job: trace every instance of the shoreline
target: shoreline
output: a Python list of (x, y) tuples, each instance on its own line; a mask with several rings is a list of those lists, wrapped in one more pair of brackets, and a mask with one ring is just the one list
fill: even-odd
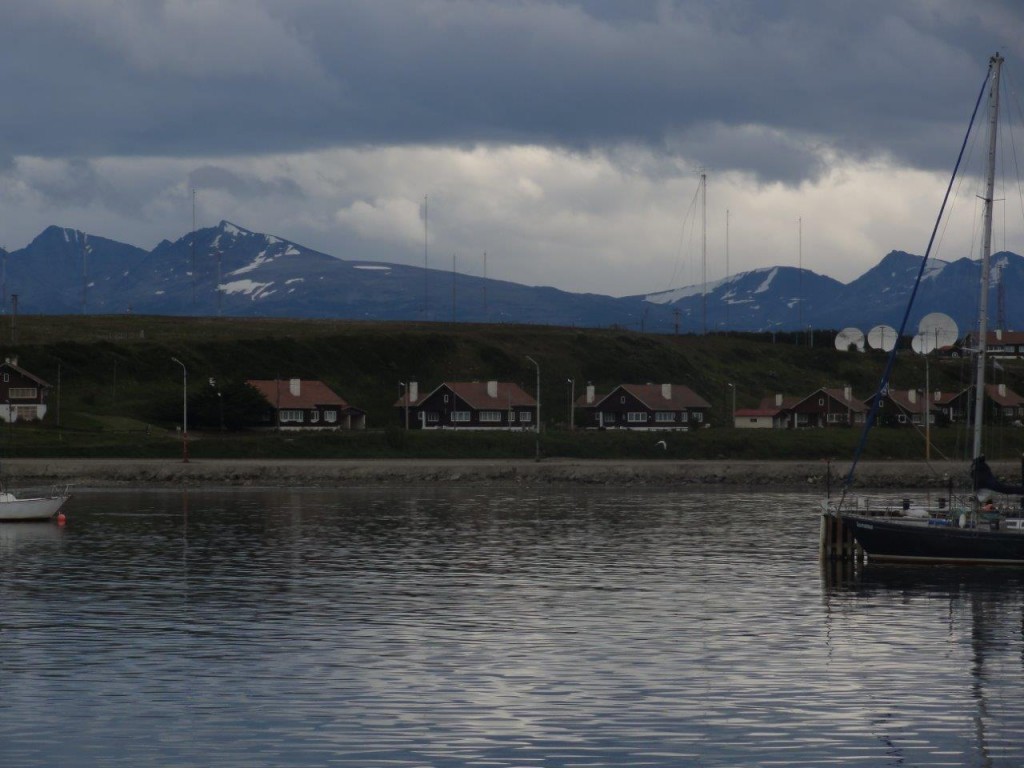
[[(95, 488), (152, 486), (165, 487), (265, 486), (272, 487), (351, 487), (393, 484), (410, 486), (443, 483), (465, 485), (652, 485), (772, 490), (825, 489), (830, 480), (832, 490), (838, 490), (851, 462), (797, 461), (746, 460), (596, 460), (549, 458), (538, 461), (523, 459), (322, 459), (308, 460), (278, 459), (194, 459), (189, 462), (160, 459), (57, 459), (6, 459), (2, 465), (4, 480), (12, 486), (70, 485)], [(967, 486), (967, 462), (928, 462), (922, 461), (860, 461), (857, 470), (854, 487), (877, 489), (945, 489), (952, 478), (954, 489)], [(1001, 477), (1016, 477), (1021, 470), (1018, 462), (990, 462), (994, 471)]]

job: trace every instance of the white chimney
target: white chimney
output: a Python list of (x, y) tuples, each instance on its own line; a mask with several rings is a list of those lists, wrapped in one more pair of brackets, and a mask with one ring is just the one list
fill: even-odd
[(414, 403), (418, 401), (418, 382), (414, 381), (409, 382), (409, 400)]
[(1006, 397), (1006, 387), (1005, 383), (1000, 383), (998, 386), (998, 392), (1000, 397)]
[(672, 394), (672, 385), (669, 383), (663, 383), (661, 386), (661, 393), (663, 398), (670, 401)]
[(595, 400), (595, 386), (589, 383), (586, 387), (586, 404), (592, 404)]
[(301, 389), (301, 380), (297, 378), (292, 378), (289, 382), (289, 391), (292, 396), (297, 397), (300, 395)]
[(910, 404), (916, 404), (916, 390), (912, 389), (908, 389), (907, 392), (908, 400)]
[(775, 403), (776, 407), (782, 407), (784, 398), (782, 393), (776, 393), (775, 398)]
[(1002, 329), (997, 329), (993, 332), (995, 333), (995, 337), (997, 341), (1001, 341), (1002, 339)]
[(935, 390), (933, 394), (933, 398), (934, 402), (939, 402), (941, 399), (942, 395), (940, 390)]
[(498, 395), (498, 383), (495, 379), (487, 382), (486, 387), (487, 395), (492, 398), (496, 398)]
[(846, 386), (844, 389), (844, 399), (848, 401), (852, 400), (852, 391), (850, 386)]

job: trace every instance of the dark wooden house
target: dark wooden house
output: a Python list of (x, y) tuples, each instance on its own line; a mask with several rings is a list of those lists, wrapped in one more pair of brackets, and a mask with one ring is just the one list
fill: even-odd
[(811, 428), (855, 425), (864, 423), (868, 407), (861, 401), (854, 398), (850, 387), (843, 388), (820, 388), (797, 403), (793, 409), (797, 428)]
[(429, 392), (421, 393), (418, 382), (410, 382), (400, 398), (394, 403), (399, 423), (409, 429), (534, 429), (537, 422), (537, 401), (514, 383), (492, 380), (484, 382), (444, 382)]
[(584, 394), (575, 403), (584, 413), (583, 425), (591, 429), (674, 430), (684, 430), (700, 428), (709, 425), (710, 403), (685, 385), (665, 383), (661, 384), (621, 384), (605, 395), (597, 395), (593, 386), (588, 385)]
[(261, 393), (268, 405), (263, 421), (264, 425), (284, 429), (356, 430), (366, 428), (365, 412), (350, 405), (321, 381), (294, 379), (252, 380), (246, 382)]
[(1024, 398), (1013, 390), (1007, 387), (1004, 383), (986, 385), (986, 412), (985, 417), (988, 423), (1002, 425), (1019, 425), (1024, 424)]
[[(925, 425), (925, 414), (927, 410), (931, 425), (945, 424), (949, 422), (937, 400), (941, 395), (940, 391), (932, 393), (932, 402), (929, 403), (926, 394), (916, 389), (901, 390), (890, 387), (883, 395), (874, 422), (880, 426), (898, 427), (921, 426)], [(870, 397), (865, 403), (865, 407), (869, 410), (874, 400)]]
[(19, 366), (17, 357), (8, 357), (0, 367), (0, 418), (7, 423), (42, 420), (47, 412), (46, 397), (51, 387), (47, 382)]

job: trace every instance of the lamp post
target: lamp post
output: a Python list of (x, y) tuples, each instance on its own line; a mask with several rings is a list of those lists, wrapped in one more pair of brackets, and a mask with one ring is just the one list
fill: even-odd
[(540, 368), (538, 362), (527, 354), (526, 359), (533, 363), (536, 368), (537, 377), (536, 378), (536, 423), (535, 427), (536, 437), (536, 460), (540, 461), (540, 448), (539, 444), (540, 428), (541, 403), (540, 390)]
[(409, 399), (408, 384), (405, 382), (398, 382), (401, 389), (401, 396), (404, 407), (404, 429), (409, 430)]
[(567, 380), (570, 385), (569, 412), (569, 421), (570, 431), (574, 431), (574, 379), (570, 378)]
[(183, 426), (182, 430), (183, 442), (183, 463), (188, 463), (189, 459), (188, 452), (187, 412), (187, 369), (184, 363), (175, 357), (170, 358), (182, 367), (183, 371)]
[(732, 392), (732, 426), (735, 427), (736, 400), (736, 387), (734, 383), (728, 383), (727, 386)]

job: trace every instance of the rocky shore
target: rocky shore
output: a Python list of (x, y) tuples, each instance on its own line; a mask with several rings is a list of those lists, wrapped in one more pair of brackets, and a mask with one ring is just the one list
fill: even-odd
[[(4, 479), (13, 487), (34, 487), (68, 483), (80, 487), (185, 486), (352, 487), (391, 484), (412, 486), (437, 483), (539, 485), (569, 484), (586, 485), (650, 485), (791, 490), (796, 489), (825, 489), (829, 473), (835, 489), (849, 470), (849, 462), (799, 461), (728, 461), (584, 460), (551, 458), (542, 460), (273, 460), (195, 459), (189, 462), (143, 459), (10, 459), (3, 462)], [(958, 462), (890, 461), (862, 461), (857, 468), (856, 485), (863, 488), (884, 489), (946, 488), (948, 475), (958, 487), (967, 483), (966, 464)], [(1002, 477), (1019, 477), (1019, 464), (992, 462), (993, 469)]]

